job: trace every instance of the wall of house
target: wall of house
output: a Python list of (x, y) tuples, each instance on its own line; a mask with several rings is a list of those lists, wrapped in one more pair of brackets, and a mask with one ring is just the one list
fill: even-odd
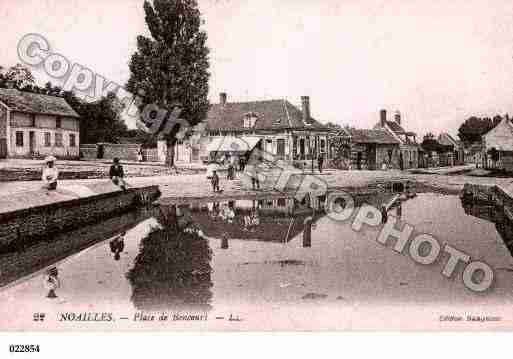
[(403, 155), (404, 167), (405, 169), (412, 168), (418, 168), (419, 163), (418, 162), (418, 148), (417, 146), (402, 144), (400, 147), (402, 155)]
[(8, 152), (7, 129), (7, 122), (8, 112), (7, 108), (6, 108), (1, 105), (0, 106), (0, 158), (4, 158), (7, 157)]
[[(47, 155), (52, 155), (61, 158), (79, 158), (79, 123), (78, 119), (70, 118), (61, 118), (61, 128), (56, 128), (56, 120), (58, 116), (42, 115), (34, 115), (34, 118), (28, 114), (16, 112), (12, 112), (10, 120), (10, 157), (43, 157)], [(33, 133), (33, 144), (32, 149), (30, 143), (30, 133)], [(17, 136), (22, 136), (22, 144), (16, 141)], [(57, 136), (62, 136), (60, 143), (56, 140)], [(49, 138), (49, 142), (45, 140)]]
[[(377, 145), (376, 152), (376, 169), (383, 169), (384, 165), (388, 168), (399, 168), (399, 150), (398, 146), (394, 145)], [(390, 155), (391, 150), (391, 156)]]
[(386, 168), (399, 168), (399, 148), (397, 145), (377, 144), (373, 144), (351, 143), (351, 169), (358, 169), (358, 153), (361, 152), (361, 159), (362, 169), (382, 170), (386, 164)]
[(1, 139), (5, 139), (7, 136), (7, 109), (1, 105), (0, 106), (0, 137)]

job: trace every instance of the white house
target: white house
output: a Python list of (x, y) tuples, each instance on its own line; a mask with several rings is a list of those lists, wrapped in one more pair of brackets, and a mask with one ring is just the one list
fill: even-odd
[(0, 158), (10, 157), (31, 158), (51, 155), (61, 158), (79, 158), (79, 116), (63, 98), (53, 96), (24, 92), (14, 89), (0, 89)]

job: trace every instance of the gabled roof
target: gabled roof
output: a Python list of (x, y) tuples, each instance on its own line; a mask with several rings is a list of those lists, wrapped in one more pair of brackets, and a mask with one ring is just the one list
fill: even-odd
[(504, 118), (498, 125), (483, 135), (484, 141), (486, 145), (486, 149), (494, 148), (500, 151), (513, 151), (513, 124), (508, 118)]
[(390, 134), (387, 130), (383, 129), (349, 129), (348, 131), (351, 136), (351, 141), (355, 143), (364, 143), (387, 144), (400, 144), (400, 142)]
[(387, 126), (394, 132), (398, 134), (406, 133), (406, 132), (402, 126), (395, 121), (386, 121)]
[(0, 102), (4, 103), (10, 110), (15, 111), (32, 114), (43, 114), (79, 118), (79, 116), (64, 99), (65, 98), (60, 97), (24, 92), (14, 89), (2, 89), (0, 91)]
[(271, 100), (247, 102), (229, 102), (224, 105), (218, 104), (212, 104), (207, 116), (207, 130), (244, 130), (244, 118), (247, 114), (252, 113), (256, 115), (257, 119), (253, 129), (275, 129), (298, 128), (329, 129), (315, 120), (311, 118), (311, 124), (304, 124), (302, 111), (286, 100), (279, 99), (277, 100)]
[(460, 146), (460, 144), (448, 133), (441, 133), (438, 138), (438, 142), (443, 145), (447, 145), (455, 147), (455, 148)]

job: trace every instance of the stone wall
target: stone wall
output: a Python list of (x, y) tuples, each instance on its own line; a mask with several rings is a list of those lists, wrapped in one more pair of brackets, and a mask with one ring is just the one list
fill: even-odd
[(49, 205), (34, 207), (16, 211), (0, 213), (0, 248), (15, 246), (23, 246), (25, 241), (32, 241), (35, 236), (43, 238), (53, 234), (57, 234), (67, 230), (71, 230), (87, 224), (97, 222), (134, 208), (138, 204), (138, 200), (143, 193), (149, 199), (156, 199), (160, 193), (157, 186), (130, 189), (125, 192), (114, 192), (49, 204)]
[[(103, 159), (112, 159), (116, 157), (123, 160), (137, 161), (139, 152), (142, 146), (138, 144), (117, 144), (103, 143), (99, 143), (98, 146), (103, 146)], [(101, 149), (98, 150), (101, 152)]]
[(83, 159), (96, 159), (98, 154), (98, 149), (96, 144), (81, 144), (80, 147), (80, 158)]

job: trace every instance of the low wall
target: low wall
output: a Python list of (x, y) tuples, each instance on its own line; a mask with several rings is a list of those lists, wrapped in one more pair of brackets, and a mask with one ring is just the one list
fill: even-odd
[(100, 223), (79, 227), (81, 228), (53, 236), (49, 237), (34, 244), (26, 247), (22, 250), (12, 251), (8, 253), (3, 253), (0, 259), (0, 288), (22, 278), (32, 274), (58, 262), (85, 249), (102, 242), (134, 227), (138, 224), (156, 214), (156, 210), (152, 208), (150, 209), (141, 209), (110, 218)]
[(133, 188), (125, 192), (119, 191), (54, 203), (47, 205), (28, 208), (4, 213), (0, 213), (0, 249), (7, 250), (11, 247), (22, 247), (30, 242), (41, 240), (52, 235), (57, 235), (65, 231), (74, 229), (84, 225), (100, 221), (135, 208), (142, 200), (149, 202), (157, 198), (161, 194), (157, 186), (147, 186), (149, 187)]
[(103, 146), (103, 154), (102, 159), (112, 159), (116, 157), (123, 160), (138, 161), (138, 154), (142, 146), (138, 144), (117, 144), (103, 143), (99, 143), (98, 146)]
[(96, 144), (81, 144), (79, 150), (81, 160), (82, 159), (86, 159), (90, 160), (91, 159), (96, 159), (98, 155), (98, 149)]
[[(0, 182), (19, 181), (40, 181), (42, 176), (42, 169), (25, 168), (27, 169), (19, 168), (6, 168), (4, 169), (0, 169)], [(70, 170), (63, 170), (59, 171), (59, 180), (82, 179), (89, 179), (106, 178), (108, 177), (105, 170), (100, 169), (96, 170), (80, 170), (76, 171)]]

